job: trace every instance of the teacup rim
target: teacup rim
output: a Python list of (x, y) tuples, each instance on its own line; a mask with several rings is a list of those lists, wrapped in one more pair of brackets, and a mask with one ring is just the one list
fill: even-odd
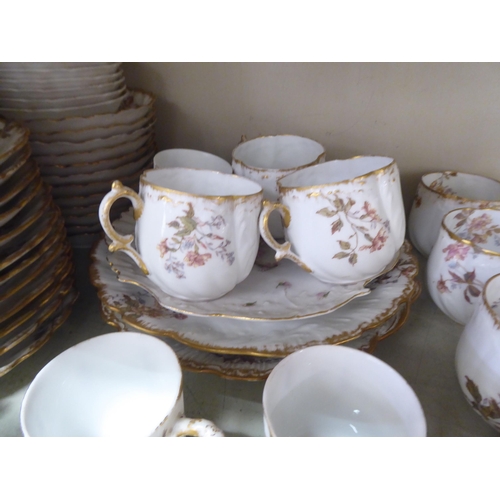
[[(214, 200), (225, 200), (248, 199), (254, 197), (263, 195), (263, 188), (256, 182), (241, 176), (234, 174), (225, 173), (217, 171), (183, 167), (175, 167), (167, 169), (159, 169), (155, 168), (144, 170), (141, 175), (139, 181), (141, 186), (148, 186), (156, 190), (173, 194), (186, 196), (203, 199)], [(146, 179), (147, 174), (151, 172), (160, 172), (171, 173), (174, 171), (182, 171), (180, 170), (196, 173), (200, 176), (200, 173), (212, 175), (231, 177), (240, 180), (244, 183), (250, 184), (257, 188), (257, 191), (249, 194), (239, 195), (202, 195), (160, 186)]]
[(283, 186), (281, 180), (294, 174), (287, 175), (277, 181), (279, 191), (281, 192), (314, 190), (325, 187), (346, 184), (382, 174), (393, 166), (397, 166), (397, 163), (395, 159), (391, 157), (378, 155), (357, 155), (352, 157), (341, 159), (336, 159), (320, 164), (312, 166), (309, 168), (324, 167), (335, 162), (340, 162), (349, 161), (361, 158), (384, 158), (390, 161), (389, 163), (383, 167), (371, 171), (365, 174), (340, 181), (336, 181), (322, 184), (313, 184), (306, 186)]
[[(318, 164), (321, 158), (326, 156), (326, 149), (322, 144), (315, 140), (308, 137), (302, 136), (295, 134), (271, 134), (267, 135), (261, 135), (247, 140), (245, 135), (242, 135), (240, 143), (233, 148), (231, 156), (232, 161), (248, 169), (263, 173), (268, 173), (269, 171), (284, 172), (294, 172)], [(234, 152), (243, 144), (260, 139), (273, 138), (278, 137), (295, 137), (317, 143), (323, 150), (314, 160), (306, 164), (294, 167), (275, 169), (264, 168), (246, 164), (244, 161), (235, 158)]]
[(446, 221), (453, 213), (465, 211), (492, 211), (498, 213), (500, 216), (500, 208), (484, 207), (486, 208), (463, 207), (461, 208), (453, 209), (445, 214), (441, 222), (441, 226), (446, 232), (450, 238), (458, 242), (474, 248), (479, 252), (483, 254), (495, 256), (500, 256), (500, 252), (496, 252), (482, 247), (475, 243), (459, 236), (454, 232), (446, 225)]
[(436, 171), (430, 172), (423, 174), (419, 182), (424, 188), (440, 197), (462, 202), (472, 202), (481, 204), (484, 203), (494, 203), (494, 200), (487, 200), (467, 198), (467, 197), (456, 195), (454, 194), (444, 193), (432, 188), (424, 182), (424, 178), (431, 175), (441, 174), (450, 174), (454, 176), (460, 175), (470, 177), (477, 177), (483, 179), (487, 181), (492, 181), (496, 183), (500, 184), (500, 180), (490, 177), (478, 174), (453, 170), (446, 170), (442, 171)]

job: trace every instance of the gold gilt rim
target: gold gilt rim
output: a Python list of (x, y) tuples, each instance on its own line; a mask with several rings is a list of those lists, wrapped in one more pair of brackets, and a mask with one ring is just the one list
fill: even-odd
[(17, 196), (19, 194), (36, 178), (40, 177), (40, 173), (38, 169), (34, 168), (30, 168), (25, 175), (15, 181), (17, 182), (12, 186), (10, 186), (7, 192), (2, 196), (0, 196), (0, 207), (2, 207)]
[[(46, 191), (40, 197), (41, 202), (37, 200), (33, 205), (28, 208), (34, 209), (36, 204), (40, 204), (33, 213), (28, 216), (22, 223), (16, 226), (10, 231), (0, 235), (0, 244), (7, 243), (30, 227), (32, 225), (41, 217), (46, 214), (46, 209), (48, 208), (52, 201), (49, 188), (44, 183), (43, 188)], [(0, 230), (6, 228), (7, 224), (0, 229)], [(12, 219), (8, 222), (12, 222), (16, 219)], [(45, 196), (45, 199), (42, 197)]]
[[(213, 368), (195, 360), (188, 360), (179, 358), (182, 368), (186, 370), (198, 373), (206, 373), (216, 375), (229, 380), (252, 381), (261, 381), (266, 379), (272, 371), (272, 367), (266, 370), (245, 370), (236, 368), (232, 369)], [(383, 336), (379, 337), (375, 336), (369, 341), (368, 352), (373, 353), (380, 342), (392, 335), (400, 329), (408, 319), (410, 311), (410, 305), (419, 297), (421, 290), (420, 286), (408, 301), (401, 304), (399, 310), (403, 309), (398, 320)], [(122, 327), (117, 321), (121, 321), (125, 327), (129, 326), (133, 328), (138, 328), (120, 315), (118, 319), (113, 313), (105, 304), (101, 303), (101, 312), (102, 318), (110, 325), (122, 331)], [(147, 331), (144, 327), (140, 327), (139, 330), (149, 334), (158, 335), (158, 333)], [(243, 370), (247, 375), (241, 375)], [(279, 360), (280, 358), (268, 358)]]
[(34, 160), (30, 159), (31, 153), (31, 149), (28, 144), (26, 149), (12, 165), (4, 170), (0, 171), (0, 185), (2, 185), (6, 182), (19, 170), (29, 161), (34, 165)]
[[(408, 282), (400, 296), (393, 299), (389, 307), (382, 312), (375, 316), (374, 320), (370, 323), (360, 325), (352, 332), (343, 332), (337, 336), (324, 339), (321, 343), (326, 344), (339, 344), (356, 339), (362, 335), (366, 330), (379, 327), (383, 324), (395, 313), (397, 309), (402, 303), (407, 302), (414, 296), (418, 281), (416, 278), (419, 272), (419, 264), (417, 259), (413, 253), (411, 244), (405, 240), (404, 246), (416, 270), (408, 277)], [(258, 351), (242, 348), (221, 348), (200, 343), (181, 337), (178, 332), (171, 330), (159, 332), (155, 332), (149, 328), (141, 326), (134, 321), (127, 318), (127, 323), (137, 328), (141, 328), (149, 333), (171, 337), (175, 340), (195, 349), (218, 354), (231, 354), (248, 355), (258, 357), (285, 357), (296, 349), (308, 347), (317, 344), (317, 342), (306, 343), (294, 349), (270, 351), (262, 350)], [(102, 238), (95, 242), (90, 253), (91, 262), (90, 271), (90, 281), (97, 289), (99, 299), (112, 311), (122, 313), (120, 309), (107, 301), (106, 295), (99, 280), (99, 273), (97, 269), (97, 260), (96, 253), (98, 245), (102, 242)]]
[(445, 221), (452, 213), (465, 211), (470, 212), (481, 211), (479, 212), (488, 211), (494, 211), (500, 215), (500, 209), (486, 208), (481, 209), (473, 208), (469, 208), (460, 208), (452, 210), (446, 214), (441, 223), (442, 228), (444, 229), (450, 238), (458, 242), (472, 247), (478, 252), (487, 255), (496, 256), (500, 256), (500, 252), (496, 252), (492, 250), (489, 250), (478, 245), (469, 240), (462, 238), (456, 234), (450, 229), (446, 225)]
[(22, 326), (27, 321), (35, 315), (40, 307), (43, 307), (55, 297), (58, 292), (65, 290), (67, 286), (72, 287), (74, 283), (74, 279), (72, 276), (68, 276), (59, 283), (53, 283), (33, 300), (33, 305), (36, 306), (27, 310), (11, 324), (7, 327), (3, 327), (0, 336), (1, 339), (12, 333), (16, 329)]
[[(369, 295), (369, 289), (365, 288), (361, 288), (355, 295), (336, 305), (334, 309), (330, 308), (317, 312), (307, 314), (292, 316), (288, 316), (281, 318), (261, 318), (242, 316), (237, 316), (221, 313), (214, 313), (208, 314), (205, 316), (212, 318), (223, 318), (239, 320), (259, 322), (264, 321), (269, 322), (305, 319), (319, 316), (333, 312), (360, 296)], [(111, 269), (117, 276), (118, 281), (137, 286), (146, 291), (159, 302), (154, 293), (149, 290), (142, 284), (132, 279), (124, 278), (122, 277), (120, 272), (115, 265), (109, 262)], [(193, 315), (191, 311), (175, 308), (173, 311), (188, 315)]]
[[(138, 119), (132, 122), (120, 125), (113, 124), (113, 125), (91, 127), (87, 127), (82, 129), (72, 130), (67, 130), (50, 132), (42, 133), (44, 132), (31, 134), (37, 138), (43, 138), (47, 137), (49, 140), (48, 142), (55, 142), (52, 140), (52, 136), (63, 133), (71, 133), (77, 136), (80, 134), (90, 130), (101, 129), (112, 129), (116, 127), (131, 126), (135, 131), (137, 128), (137, 124), (143, 120), (146, 123), (152, 119), (156, 122), (156, 118), (155, 114), (154, 109), (151, 108), (145, 115)], [(46, 142), (48, 141), (39, 141), (42, 142)], [(134, 109), (139, 109), (137, 108), (131, 108)], [(83, 142), (88, 142), (86, 141), (80, 141)]]
[[(257, 192), (245, 195), (200, 195), (163, 187), (146, 180), (146, 177), (149, 172), (157, 172), (162, 170), (160, 169), (149, 169), (142, 171), (140, 178), (140, 185), (147, 186), (155, 190), (181, 196), (192, 198), (206, 199), (212, 201), (220, 201), (245, 199), (249, 199), (263, 195), (263, 188), (257, 183), (249, 179), (243, 178), (234, 174), (229, 174), (213, 171), (211, 173), (218, 176), (227, 176), (235, 178), (239, 180), (243, 179), (253, 184), (259, 189)], [(182, 168), (180, 169), (195, 173), (201, 171), (194, 169)], [(168, 172), (174, 170), (173, 168), (168, 170)], [(163, 172), (167, 172), (167, 170), (163, 170)]]
[[(43, 273), (48, 270), (49, 267), (57, 257), (63, 258), (67, 256), (72, 259), (72, 248), (67, 242), (62, 240), (52, 253), (47, 252), (39, 259), (37, 259), (33, 262), (37, 262), (35, 269), (32, 269), (30, 274), (26, 276), (18, 283), (14, 285), (10, 284), (7, 291), (0, 295), (0, 303), (14, 295)], [(5, 286), (5, 282), (4, 284), (1, 286)]]
[(463, 203), (472, 202), (480, 204), (487, 203), (494, 203), (496, 200), (483, 200), (471, 199), (457, 195), (444, 193), (430, 187), (424, 181), (424, 177), (432, 175), (439, 174), (443, 175), (448, 174), (452, 176), (456, 176), (458, 174), (468, 176), (478, 177), (487, 180), (500, 184), (498, 180), (493, 178), (480, 175), (463, 172), (455, 171), (444, 171), (440, 172), (431, 172), (424, 175), (420, 180), (419, 184), (429, 191), (439, 196), (440, 197), (458, 201)]
[(0, 261), (0, 272), (14, 263), (35, 247), (49, 235), (53, 230), (55, 224), (55, 232), (62, 238), (66, 238), (66, 234), (64, 226), (64, 221), (58, 211), (54, 210), (48, 221), (46, 226), (39, 232), (35, 234), (18, 249), (13, 252), (6, 258)]
[(4, 285), (8, 280), (14, 277), (42, 257), (46, 252), (54, 247), (61, 249), (64, 244), (66, 240), (62, 238), (56, 233), (49, 238), (49, 237), (41, 244), (39, 249), (25, 259), (20, 262), (18, 266), (16, 266), (12, 269), (6, 273), (0, 276), (0, 286)]
[(500, 329), (500, 317), (489, 302), (487, 298), (487, 290), (493, 280), (500, 279), (498, 275), (494, 275), (487, 280), (483, 288), (482, 292), (482, 296), (483, 302), (497, 329)]
[[(143, 94), (148, 96), (152, 100), (148, 103), (135, 107), (129, 107), (118, 111), (114, 113), (104, 113), (104, 115), (112, 115), (117, 118), (119, 117), (120, 113), (144, 107), (149, 107), (153, 108), (156, 101), (156, 95), (151, 92), (141, 89), (132, 88), (128, 88), (129, 94), (133, 96), (135, 94)], [(94, 119), (103, 114), (99, 114), (95, 113), (97, 114), (82, 117), (68, 116), (69, 117), (56, 118), (44, 119), (40, 118), (34, 119), (27, 121), (28, 125), (33, 122), (41, 121), (45, 122), (56, 123), (61, 123), (73, 119), (77, 118), (84, 119)]]
[[(240, 164), (242, 167), (262, 173), (269, 173), (270, 171), (281, 172), (290, 172), (299, 170), (318, 164), (322, 157), (326, 157), (326, 151), (323, 145), (313, 139), (293, 134), (278, 134), (276, 135), (263, 135), (247, 140), (243, 140), (244, 136), (242, 136), (242, 141), (232, 150), (232, 160), (236, 163)], [(295, 137), (308, 140), (317, 144), (323, 149), (323, 152), (318, 155), (316, 159), (306, 164), (294, 167), (275, 169), (264, 168), (248, 165), (234, 156), (236, 149), (242, 145), (259, 139), (274, 138), (277, 137)]]
[[(18, 127), (22, 132), (19, 141), (17, 142), (6, 151), (0, 155), (0, 166), (5, 160), (18, 151), (25, 145), (28, 143), (30, 132), (28, 128), (22, 126), (14, 120), (9, 122), (5, 121), (6, 127), (10, 125), (14, 125)], [(4, 127), (0, 132), (4, 131)]]
[[(0, 227), (6, 224), (30, 202), (36, 197), (43, 188), (44, 184), (41, 177), (37, 177), (36, 184), (31, 183), (24, 192), (18, 193), (19, 194), (23, 194), (23, 197), (19, 200), (17, 200), (16, 204), (6, 210), (0, 212)], [(4, 223), (3, 219), (7, 219)]]
[(35, 330), (39, 329), (43, 323), (50, 318), (64, 302), (65, 298), (70, 292), (74, 284), (74, 280), (70, 280), (60, 288), (54, 290), (50, 297), (45, 300), (40, 306), (47, 306), (46, 310), (42, 310), (40, 316), (35, 319), (33, 324), (26, 327), (26, 330), (12, 339), (5, 345), (0, 347), (0, 356), (6, 353), (33, 334)]
[(72, 259), (67, 255), (65, 260), (61, 260), (55, 268), (55, 270), (51, 275), (47, 276), (45, 281), (42, 281), (35, 287), (24, 295), (19, 301), (19, 299), (2, 315), (1, 322), (5, 327), (5, 321), (10, 319), (33, 301), (52, 285), (58, 281), (62, 281), (68, 277), (74, 271)]
[(6, 365), (0, 367), (0, 377), (4, 375), (10, 371), (23, 361), (39, 350), (53, 335), (57, 330), (68, 318), (71, 313), (71, 310), (78, 297), (78, 293), (76, 291), (74, 296), (65, 306), (65, 308), (61, 315), (53, 319), (51, 325), (46, 333), (27, 348), (27, 352), (19, 354), (20, 356)]
[[(395, 159), (388, 157), (383, 157), (371, 155), (360, 155), (341, 160), (331, 160), (334, 161), (347, 161), (362, 158), (386, 158), (391, 162), (387, 165), (359, 176), (344, 180), (322, 184), (305, 186), (283, 187), (279, 179), (277, 182), (280, 193), (284, 193), (294, 191), (305, 191), (331, 187), (355, 182), (367, 179), (371, 177), (383, 174), (394, 166), (397, 166)], [(317, 166), (319, 167), (326, 164), (321, 164)]]

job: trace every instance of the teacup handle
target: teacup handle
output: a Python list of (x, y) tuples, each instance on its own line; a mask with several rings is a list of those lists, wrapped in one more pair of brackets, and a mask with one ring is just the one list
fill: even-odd
[(143, 201), (137, 193), (130, 188), (125, 186), (117, 180), (112, 183), (112, 188), (110, 192), (105, 195), (100, 204), (99, 209), (99, 219), (105, 233), (112, 241), (108, 248), (110, 252), (122, 251), (131, 257), (143, 272), (147, 275), (149, 274), (147, 267), (138, 253), (131, 245), (134, 239), (134, 235), (121, 235), (114, 229), (110, 220), (109, 212), (114, 202), (121, 198), (127, 198), (132, 202), (134, 213), (134, 219), (138, 220), (142, 213), (144, 206)]
[(276, 251), (275, 258), (277, 262), (285, 258), (292, 260), (294, 262), (307, 272), (312, 272), (310, 268), (304, 263), (301, 260), (296, 254), (291, 251), (291, 243), (287, 241), (283, 244), (279, 244), (274, 238), (271, 233), (268, 226), (269, 216), (275, 209), (281, 214), (285, 228), (289, 226), (291, 218), (289, 208), (280, 203), (274, 203), (264, 199), (262, 210), (259, 219), (259, 225), (260, 233), (265, 242), (273, 249)]
[(203, 419), (180, 418), (175, 424), (172, 431), (172, 436), (177, 437), (224, 437), (223, 432), (211, 421)]

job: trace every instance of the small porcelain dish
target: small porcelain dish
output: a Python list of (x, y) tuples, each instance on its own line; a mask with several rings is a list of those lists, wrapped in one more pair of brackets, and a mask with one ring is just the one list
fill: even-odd
[(445, 215), (452, 210), (465, 207), (480, 208), (500, 208), (500, 181), (477, 175), (452, 171), (427, 173), (420, 180), (410, 214), (408, 224), (409, 235), (412, 242), (419, 252), (427, 257), (431, 252), (433, 246), (437, 240), (442, 220)]

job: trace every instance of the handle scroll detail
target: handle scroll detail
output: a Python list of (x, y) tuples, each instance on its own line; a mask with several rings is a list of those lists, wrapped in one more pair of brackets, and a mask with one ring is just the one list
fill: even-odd
[(131, 189), (123, 185), (120, 181), (117, 180), (112, 183), (112, 188), (110, 192), (104, 196), (100, 204), (99, 211), (99, 219), (105, 233), (112, 241), (108, 248), (110, 252), (122, 251), (131, 257), (140, 268), (144, 274), (148, 275), (149, 271), (139, 254), (131, 245), (134, 240), (133, 234), (125, 235), (119, 234), (112, 225), (109, 214), (112, 206), (114, 202), (121, 198), (126, 198), (130, 200), (132, 204), (134, 212), (134, 219), (138, 220), (142, 213), (144, 206), (143, 201), (137, 193)]

